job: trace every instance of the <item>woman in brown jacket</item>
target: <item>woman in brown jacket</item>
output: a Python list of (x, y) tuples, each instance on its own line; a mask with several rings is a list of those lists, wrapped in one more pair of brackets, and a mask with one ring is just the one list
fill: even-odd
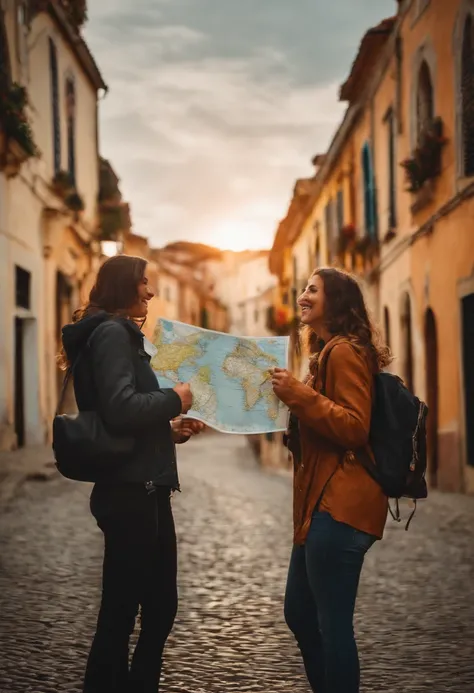
[(359, 693), (359, 662), (353, 627), (353, 617), (360, 575), (365, 555), (376, 539), (382, 538), (389, 503), (378, 484), (372, 479), (358, 460), (358, 452), (362, 450), (371, 454), (368, 444), (371, 416), (373, 375), (391, 362), (388, 348), (378, 344), (376, 333), (370, 321), (360, 287), (352, 276), (333, 267), (314, 271), (298, 301), (311, 351), (310, 372), (303, 384), (284, 369), (275, 369), (272, 378), (274, 392), (290, 409), (292, 422), (288, 443), (294, 457), (294, 540), (285, 598), (285, 618), (298, 643), (312, 690), (318, 693)]

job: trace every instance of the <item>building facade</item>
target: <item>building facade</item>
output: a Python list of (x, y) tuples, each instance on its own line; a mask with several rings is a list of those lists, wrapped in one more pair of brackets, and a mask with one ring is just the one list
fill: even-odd
[(101, 75), (80, 33), (81, 24), (85, 17), (70, 17), (67, 2), (6, 2), (0, 16), (2, 64), (1, 90), (3, 95), (0, 128), (0, 316), (3, 337), (0, 356), (0, 450), (47, 442), (62, 377), (55, 363), (61, 327), (82, 301), (83, 288), (94, 274), (100, 260), (100, 246), (95, 237), (99, 181), (97, 108), (98, 94), (106, 88)]
[(474, 242), (471, 225), (474, 200), (474, 96), (472, 75), (474, 48), (474, 3), (470, 0), (406, 0), (399, 2), (398, 14), (366, 32), (339, 96), (349, 107), (326, 153), (314, 159), (319, 169), (309, 183), (309, 194), (294, 194), (287, 218), (280, 225), (270, 257), (270, 266), (279, 278), (280, 300), (287, 299), (290, 320), (295, 314), (286, 290), (299, 290), (299, 269), (305, 247), (314, 248), (313, 265), (329, 264), (343, 267), (358, 274), (369, 306), (395, 356), (392, 368), (429, 405), (429, 478), (432, 486), (447, 490), (474, 492), (474, 377), (473, 373), (474, 333)]

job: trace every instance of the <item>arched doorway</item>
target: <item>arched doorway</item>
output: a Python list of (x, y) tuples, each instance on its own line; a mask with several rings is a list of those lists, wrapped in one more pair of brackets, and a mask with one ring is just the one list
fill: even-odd
[[(68, 277), (59, 270), (56, 274), (56, 340), (55, 351), (57, 355), (61, 349), (62, 339), (62, 328), (71, 321), (73, 310), (72, 301), (73, 291), (71, 283)], [(57, 367), (56, 372), (56, 379), (57, 397), (59, 398), (62, 389), (65, 373)], [(65, 398), (65, 405), (66, 411), (70, 411), (69, 406), (73, 403), (72, 394), (72, 390), (68, 387), (68, 392)]]
[(436, 319), (431, 308), (426, 311), (424, 328), (425, 334), (425, 369), (427, 400), (427, 404), (429, 411), (427, 422), (428, 469), (430, 483), (432, 487), (437, 487), (438, 477), (438, 349)]
[(409, 295), (406, 292), (402, 298), (401, 315), (401, 330), (402, 362), (402, 366), (403, 370), (402, 375), (406, 386), (412, 393), (414, 389), (414, 369), (413, 352), (412, 329), (412, 323), (411, 304)]

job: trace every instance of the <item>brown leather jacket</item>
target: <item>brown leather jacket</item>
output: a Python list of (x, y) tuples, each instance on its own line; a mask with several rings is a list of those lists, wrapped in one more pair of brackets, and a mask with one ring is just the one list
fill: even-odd
[[(312, 513), (322, 494), (319, 507), (321, 511), (326, 511), (336, 520), (382, 539), (388, 508), (388, 500), (377, 483), (372, 479), (357, 458), (357, 450), (364, 449), (371, 455), (368, 445), (371, 414), (373, 383), (372, 373), (365, 352), (346, 338), (336, 336), (326, 344), (319, 357), (319, 363), (324, 365), (306, 385), (298, 381), (284, 396), (284, 400), (292, 413), (298, 417), (301, 449), (301, 461), (295, 460), (294, 483), (294, 543), (304, 544), (311, 522)], [(325, 366), (325, 395), (321, 394), (321, 373)], [(330, 348), (331, 352), (326, 364), (325, 359)]]

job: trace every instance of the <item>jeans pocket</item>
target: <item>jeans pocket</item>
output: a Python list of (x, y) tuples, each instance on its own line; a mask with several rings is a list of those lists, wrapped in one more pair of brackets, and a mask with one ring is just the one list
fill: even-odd
[(353, 528), (353, 542), (356, 547), (365, 552), (366, 552), (370, 549), (377, 539), (376, 537), (372, 535), (357, 529)]

